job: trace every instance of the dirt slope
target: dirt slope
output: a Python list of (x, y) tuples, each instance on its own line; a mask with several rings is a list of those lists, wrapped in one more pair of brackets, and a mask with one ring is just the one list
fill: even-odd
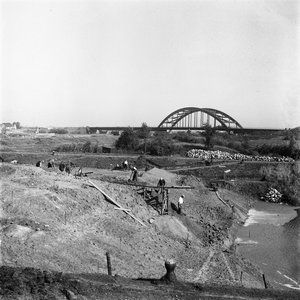
[[(127, 182), (130, 172), (92, 169), (93, 173), (89, 179), (146, 225), (142, 225), (109, 202), (101, 193), (90, 184), (87, 178), (78, 179), (55, 170), (42, 169), (29, 165), (17, 165), (2, 163), (0, 167), (1, 185), (0, 211), (1, 223), (1, 265), (23, 268), (27, 267), (56, 272), (71, 273), (107, 274), (106, 259), (106, 251), (110, 252), (112, 260), (112, 273), (127, 278), (159, 278), (165, 274), (164, 262), (168, 257), (176, 260), (177, 264), (175, 272), (180, 282), (201, 283), (213, 283), (240, 286), (240, 275), (243, 270), (243, 286), (262, 288), (263, 284), (259, 271), (236, 254), (231, 246), (232, 232), (240, 220), (230, 208), (221, 203), (215, 192), (209, 191), (197, 178), (190, 176), (181, 176), (154, 168), (146, 172), (139, 172), (139, 182), (155, 185), (161, 176), (165, 177), (168, 186), (183, 184), (197, 187), (193, 190), (170, 190), (170, 200), (169, 215), (162, 216), (152, 207), (146, 204), (136, 187), (113, 183), (109, 181)], [(241, 197), (229, 191), (219, 190), (221, 197), (231, 199), (246, 209), (250, 199)], [(184, 215), (178, 215), (175, 209), (178, 197), (185, 193)]]

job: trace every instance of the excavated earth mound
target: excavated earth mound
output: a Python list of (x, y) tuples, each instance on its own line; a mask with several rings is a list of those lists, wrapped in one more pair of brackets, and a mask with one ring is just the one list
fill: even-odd
[[(88, 177), (78, 178), (61, 172), (57, 169), (51, 170), (25, 165), (16, 165), (1, 163), (0, 168), (1, 189), (0, 208), (1, 255), (1, 295), (12, 295), (13, 299), (100, 299), (96, 296), (102, 294), (103, 299), (156, 299), (166, 292), (163, 288), (153, 292), (153, 284), (140, 287), (142, 281), (162, 278), (165, 273), (164, 263), (166, 259), (174, 259), (177, 263), (175, 272), (178, 280), (183, 283), (193, 284), (187, 288), (192, 292), (199, 291), (199, 284), (221, 284), (234, 287), (241, 287), (240, 275), (243, 270), (243, 287), (263, 288), (263, 283), (260, 271), (237, 254), (232, 246), (234, 232), (241, 220), (226, 203), (235, 203), (246, 210), (249, 200), (230, 191), (219, 189), (219, 196), (224, 199), (224, 204), (220, 201), (215, 192), (208, 189), (194, 176), (181, 176), (156, 168), (146, 171), (139, 171), (138, 184), (156, 185), (160, 177), (164, 177), (168, 186), (192, 186), (196, 188), (187, 190), (177, 189), (170, 189), (169, 215), (160, 215), (158, 210), (147, 204), (140, 192), (141, 187), (127, 184), (131, 171), (120, 171), (89, 169), (93, 173)], [(177, 200), (183, 192), (186, 196), (182, 215), (177, 214)], [(102, 275), (107, 273), (106, 252), (110, 253), (113, 279)], [(129, 283), (124, 289), (126, 278), (140, 278), (140, 283)], [(124, 290), (143, 291), (137, 292), (122, 298)], [(130, 215), (113, 204), (112, 200), (128, 211)], [(99, 279), (100, 288), (94, 281)], [(154, 190), (154, 199), (159, 193)], [(184, 295), (182, 285), (180, 295)], [(115, 278), (122, 278), (122, 283)], [(116, 291), (115, 298), (111, 296)]]

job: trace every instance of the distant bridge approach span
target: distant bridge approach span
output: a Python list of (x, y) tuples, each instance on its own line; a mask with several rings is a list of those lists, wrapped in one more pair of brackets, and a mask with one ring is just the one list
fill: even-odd
[(192, 129), (201, 129), (206, 124), (208, 124), (215, 128), (226, 130), (237, 129), (243, 129), (243, 127), (233, 118), (227, 114), (219, 110), (208, 108), (185, 107), (172, 112), (158, 125), (158, 128), (164, 128), (170, 130), (174, 129), (175, 130), (187, 128)]

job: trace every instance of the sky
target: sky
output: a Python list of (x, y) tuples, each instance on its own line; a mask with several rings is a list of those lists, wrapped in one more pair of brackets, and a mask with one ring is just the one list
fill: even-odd
[(43, 127), (58, 126), (74, 127), (79, 126), (140, 126), (145, 122), (148, 126), (155, 127), (173, 111), (186, 107), (212, 108), (225, 112), (246, 128), (292, 128), (300, 126), (300, 1), (273, 1), (217, 0), (213, 1), (163, 0), (124, 0), (120, 1), (90, 0), (57, 1), (49, 0), (0, 0), (1, 31), (0, 36), (0, 122), (18, 122), (22, 125)]

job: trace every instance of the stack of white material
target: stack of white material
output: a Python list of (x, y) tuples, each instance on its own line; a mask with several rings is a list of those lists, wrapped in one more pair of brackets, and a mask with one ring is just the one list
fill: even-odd
[(262, 197), (263, 200), (267, 202), (272, 202), (277, 203), (281, 202), (282, 196), (282, 195), (277, 189), (273, 188), (269, 188), (268, 192), (263, 196), (265, 197)]

